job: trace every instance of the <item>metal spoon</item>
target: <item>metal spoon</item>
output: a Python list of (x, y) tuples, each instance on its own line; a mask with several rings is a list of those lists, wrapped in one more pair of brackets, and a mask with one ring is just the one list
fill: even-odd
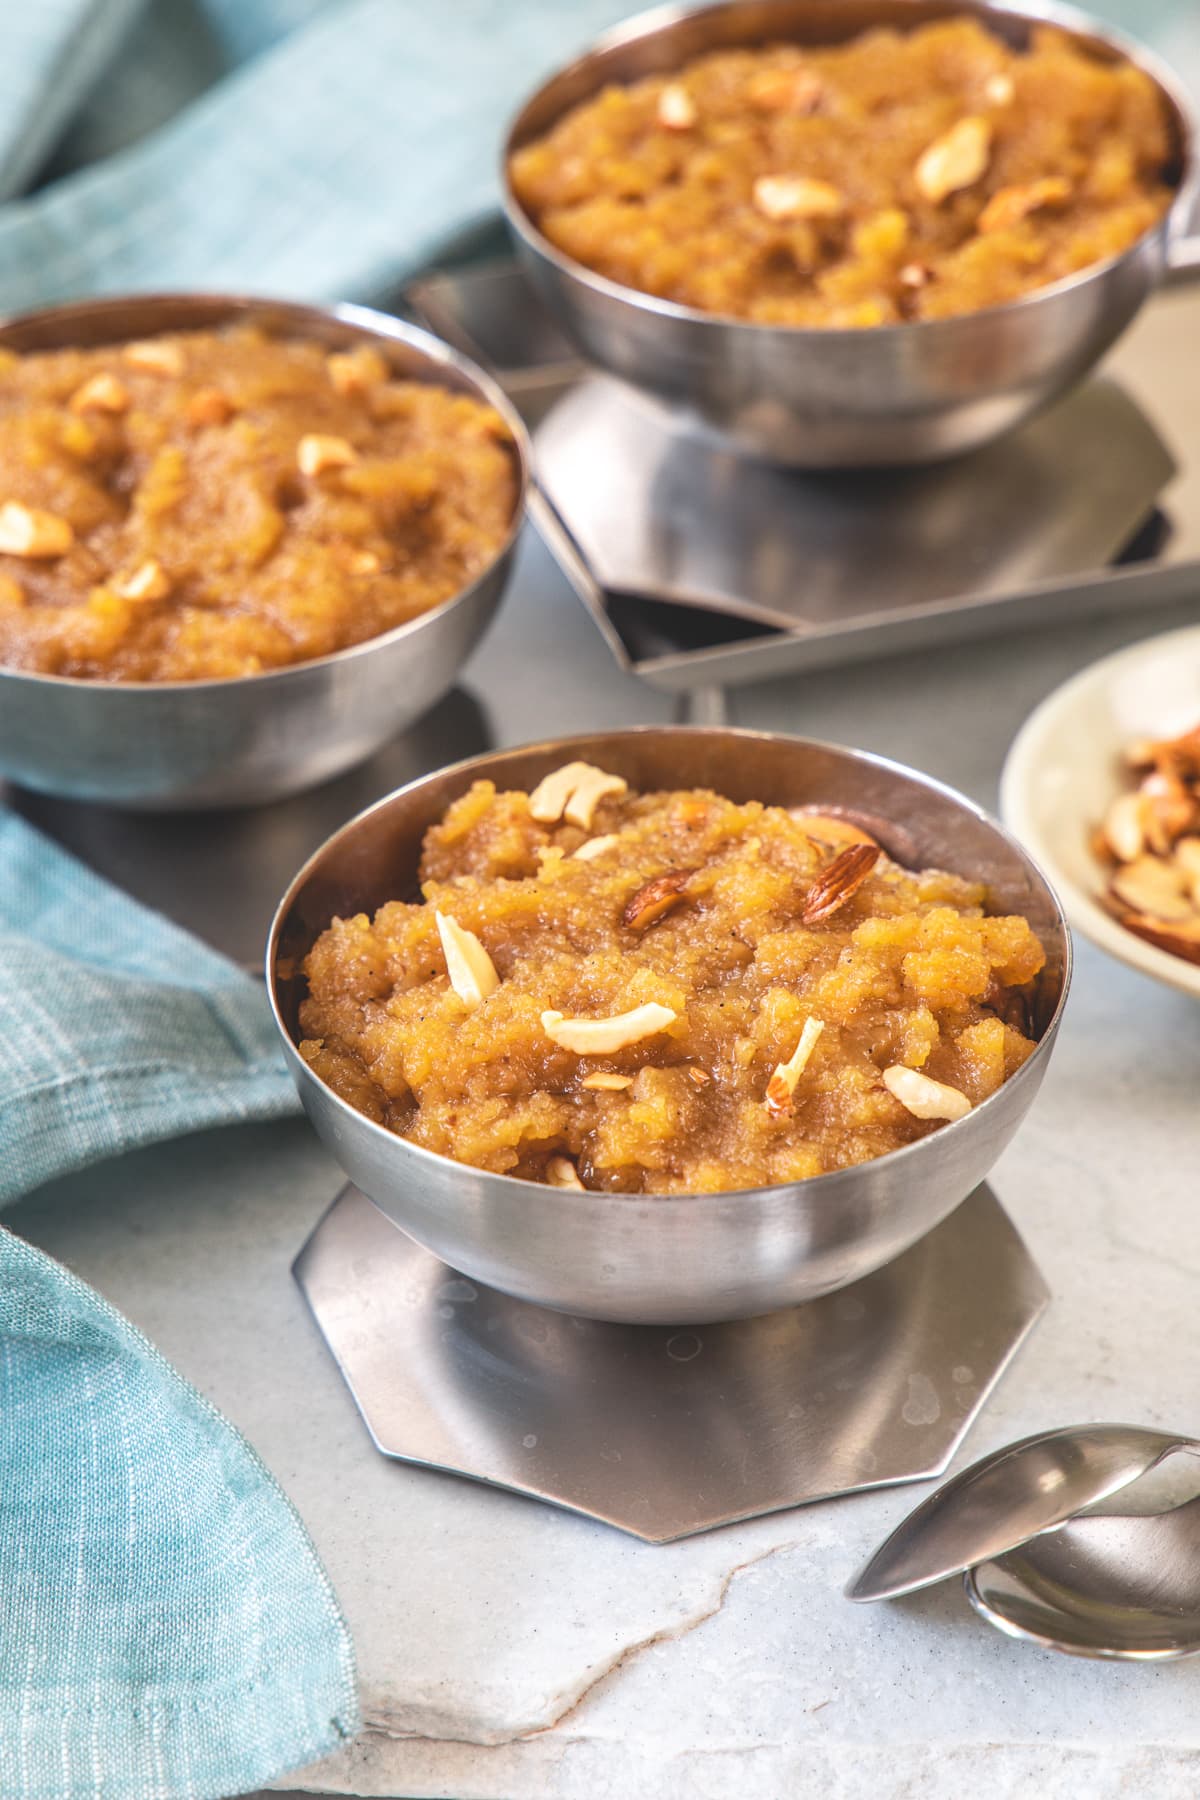
[(977, 1613), (1009, 1635), (1078, 1656), (1135, 1660), (1171, 1660), (1200, 1653), (1200, 1500), (1199, 1496), (1164, 1512), (1146, 1515), (1094, 1515), (1072, 1521), (1010, 1553), (965, 1572), (963, 1586)]
[(943, 1485), (903, 1521), (845, 1590), (855, 1602), (891, 1598), (1000, 1557), (1121, 1490), (1177, 1450), (1200, 1453), (1200, 1444), (1189, 1438), (1134, 1426), (1104, 1424), (1064, 1428), (1023, 1439), (987, 1456)]

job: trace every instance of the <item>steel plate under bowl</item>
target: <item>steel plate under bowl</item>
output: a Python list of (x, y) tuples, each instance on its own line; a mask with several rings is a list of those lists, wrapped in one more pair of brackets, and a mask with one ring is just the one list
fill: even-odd
[(353, 1187), (345, 1189), (297, 1257), (294, 1273), (377, 1447), (385, 1455), (519, 1491), (659, 1543), (800, 1503), (939, 1474), (1048, 1301), (1047, 1289), (1028, 1251), (990, 1190), (981, 1187), (946, 1221), (890, 1266), (833, 1296), (757, 1319), (699, 1329), (613, 1325), (556, 1313), (501, 1295), (457, 1274), (413, 1242)]

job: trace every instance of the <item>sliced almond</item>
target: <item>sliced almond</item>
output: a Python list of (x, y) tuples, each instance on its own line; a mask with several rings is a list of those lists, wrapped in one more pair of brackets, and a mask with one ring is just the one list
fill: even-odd
[(1161, 854), (1166, 854), (1176, 840), (1197, 822), (1197, 801), (1185, 784), (1174, 775), (1157, 770), (1144, 779), (1139, 790), (1143, 811), (1143, 826), (1149, 846)]
[(623, 926), (637, 932), (643, 931), (684, 900), (688, 884), (697, 871), (694, 867), (664, 872), (643, 884), (627, 901), (621, 915)]
[(1186, 836), (1179, 839), (1174, 848), (1174, 860), (1188, 882), (1200, 881), (1200, 836)]
[(840, 848), (852, 844), (862, 844), (877, 845), (875, 839), (860, 826), (851, 820), (840, 816), (823, 813), (818, 810), (801, 807), (789, 809), (789, 816), (801, 825), (802, 829), (817, 842), (827, 846)]
[(591, 838), (579, 846), (573, 854), (572, 859), (587, 862), (595, 859), (620, 842), (618, 834), (610, 833)]
[(820, 874), (810, 889), (800, 914), (800, 923), (810, 925), (830, 917), (854, 894), (870, 874), (881, 854), (878, 845), (854, 843), (841, 850)]
[(128, 343), (122, 351), (124, 362), (141, 372), (163, 377), (180, 377), (185, 369), (185, 354), (178, 345), (159, 340), (147, 340)]
[(74, 531), (67, 520), (51, 512), (29, 507), (20, 502), (10, 501), (0, 505), (0, 552), (31, 559), (52, 558), (65, 554), (74, 544)]
[(802, 176), (779, 175), (758, 177), (753, 186), (753, 203), (758, 213), (775, 222), (838, 217), (846, 211), (845, 197), (835, 186), (819, 179)]
[(333, 352), (326, 357), (326, 366), (330, 381), (336, 392), (345, 397), (361, 395), (386, 381), (389, 373), (387, 364), (379, 353), (369, 346), (363, 345), (350, 352)]
[(1195, 915), (1189, 892), (1185, 891), (1185, 873), (1173, 862), (1151, 855), (1143, 855), (1116, 870), (1111, 878), (1110, 891), (1129, 911), (1165, 921), (1182, 921)]
[(537, 822), (551, 824), (563, 818), (585, 830), (589, 829), (596, 804), (607, 795), (620, 796), (629, 790), (623, 779), (583, 762), (573, 762), (553, 771), (538, 784), (529, 796), (529, 812)]
[(747, 96), (752, 106), (765, 113), (784, 113), (804, 116), (816, 111), (823, 97), (824, 86), (819, 76), (811, 69), (799, 67), (766, 70), (756, 75), (748, 85)]
[(915, 185), (922, 197), (933, 204), (939, 204), (951, 194), (971, 186), (982, 177), (988, 165), (992, 139), (992, 126), (986, 118), (973, 115), (959, 120), (949, 131), (929, 145), (918, 160), (914, 172)]
[(697, 123), (698, 114), (695, 102), (685, 87), (673, 82), (662, 89), (658, 101), (656, 115), (659, 126), (670, 131), (687, 131)]
[(1131, 913), (1122, 916), (1120, 922), (1129, 930), (1151, 944), (1189, 962), (1200, 964), (1200, 917), (1172, 923)]
[(1045, 177), (1029, 183), (1001, 188), (988, 200), (979, 217), (977, 228), (983, 234), (1010, 229), (1031, 214), (1044, 208), (1064, 204), (1071, 196), (1071, 184), (1062, 177)]
[(500, 979), (489, 955), (476, 935), (439, 911), (434, 912), (451, 986), (460, 999), (471, 1008), (477, 1007), (498, 987)]
[(953, 1121), (960, 1119), (972, 1110), (972, 1104), (966, 1095), (954, 1087), (938, 1082), (916, 1070), (898, 1065), (882, 1071), (882, 1082), (904, 1108), (917, 1118), (925, 1120), (935, 1119)]
[(561, 1189), (585, 1191), (574, 1162), (566, 1156), (559, 1155), (548, 1158), (545, 1171), (547, 1185)]
[(541, 1022), (546, 1034), (558, 1045), (580, 1056), (610, 1054), (658, 1033), (674, 1022), (678, 1015), (670, 1008), (651, 1001), (626, 1013), (598, 1019), (571, 1019), (554, 1010), (542, 1011)]
[(1102, 827), (1104, 836), (1114, 855), (1122, 862), (1131, 862), (1141, 855), (1146, 846), (1145, 811), (1142, 799), (1137, 793), (1123, 793), (1113, 800), (1105, 815)]
[(197, 390), (188, 401), (186, 413), (188, 423), (194, 427), (202, 427), (227, 423), (237, 410), (236, 403), (219, 387), (208, 387)]
[(77, 413), (94, 410), (115, 414), (122, 414), (129, 408), (130, 398), (128, 391), (116, 376), (108, 372), (98, 372), (83, 383), (71, 396), (69, 402), (70, 409)]
[(1011, 76), (1003, 72), (996, 72), (987, 79), (984, 88), (984, 97), (991, 106), (1001, 107), (1010, 105), (1015, 96), (1015, 86)]
[(765, 1103), (769, 1112), (776, 1117), (786, 1116), (792, 1109), (794, 1092), (800, 1077), (824, 1028), (823, 1021), (811, 1015), (805, 1023), (797, 1046), (788, 1061), (777, 1065), (768, 1081), (765, 1097)]
[(633, 1078), (616, 1072), (601, 1071), (587, 1076), (581, 1081), (580, 1086), (587, 1090), (616, 1092), (626, 1090), (632, 1086)]
[(130, 572), (116, 575), (110, 579), (108, 584), (113, 591), (123, 598), (133, 601), (150, 601), (165, 598), (170, 591), (170, 582), (161, 565), (156, 559), (148, 559)]
[(312, 477), (318, 475), (328, 469), (351, 466), (358, 461), (357, 452), (345, 438), (339, 436), (313, 433), (302, 435), (297, 446), (297, 464), (304, 475)]

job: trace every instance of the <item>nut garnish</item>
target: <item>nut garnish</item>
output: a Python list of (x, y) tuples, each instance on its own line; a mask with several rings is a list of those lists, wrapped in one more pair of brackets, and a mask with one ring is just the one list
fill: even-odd
[(999, 107), (1010, 105), (1015, 95), (1015, 88), (1012, 78), (1004, 72), (997, 72), (987, 79), (984, 89), (984, 97), (990, 105)]
[(460, 999), (472, 1008), (477, 1007), (498, 987), (500, 978), (489, 955), (476, 935), (436, 909), (435, 917), (451, 986)]
[(698, 116), (696, 105), (686, 88), (676, 82), (663, 88), (659, 96), (656, 115), (658, 124), (665, 129), (675, 131), (689, 130), (696, 124)]
[(326, 366), (330, 381), (336, 392), (343, 396), (363, 395), (372, 387), (383, 383), (387, 379), (388, 367), (382, 356), (369, 346), (363, 345), (350, 352), (333, 352), (326, 357)]
[(1123, 916), (1121, 922), (1128, 930), (1155, 946), (1192, 963), (1200, 963), (1200, 916), (1176, 923), (1169, 923), (1132, 913)]
[(972, 1102), (960, 1090), (934, 1080), (919, 1071), (897, 1064), (881, 1072), (883, 1083), (901, 1105), (915, 1117), (925, 1120), (935, 1119), (953, 1121), (960, 1119), (972, 1110)]
[(850, 844), (862, 844), (877, 845), (875, 839), (863, 828), (850, 819), (804, 807), (789, 808), (789, 814), (814, 841), (830, 847), (840, 847)]
[(589, 829), (596, 805), (607, 795), (620, 796), (628, 791), (628, 785), (623, 779), (583, 762), (573, 762), (553, 771), (538, 784), (529, 796), (529, 812), (540, 823), (555, 823), (563, 818), (585, 830)]
[(560, 1046), (579, 1055), (610, 1054), (662, 1031), (678, 1017), (674, 1009), (650, 1001), (626, 1013), (599, 1019), (566, 1018), (556, 1010), (542, 1011), (541, 1022), (547, 1035)]
[(753, 203), (757, 211), (768, 219), (778, 222), (797, 220), (838, 217), (846, 210), (846, 203), (843, 194), (831, 184), (815, 178), (780, 175), (759, 177), (753, 184)]
[(712, 1076), (707, 1070), (697, 1065), (690, 1065), (686, 1071), (688, 1079), (698, 1088), (703, 1088), (712, 1084)]
[(1104, 837), (1114, 856), (1125, 862), (1132, 861), (1142, 853), (1146, 844), (1144, 806), (1140, 793), (1127, 793), (1119, 796), (1112, 802), (1106, 814), (1102, 828)]
[(123, 358), (128, 365), (142, 372), (165, 377), (177, 377), (183, 374), (185, 366), (184, 354), (180, 346), (158, 340), (147, 340), (128, 343), (122, 351)]
[(572, 1190), (585, 1191), (575, 1164), (566, 1156), (559, 1155), (548, 1158), (545, 1171), (547, 1184), (553, 1187)]
[(982, 234), (1009, 229), (1032, 213), (1045, 207), (1061, 205), (1071, 197), (1071, 185), (1062, 177), (1044, 177), (1029, 183), (1001, 188), (986, 203), (979, 217), (977, 228)]
[(839, 852), (820, 874), (810, 889), (800, 914), (800, 922), (805, 925), (817, 923), (829, 917), (853, 895), (871, 873), (881, 853), (879, 846), (869, 843), (854, 843)]
[(120, 415), (128, 409), (130, 402), (129, 392), (114, 374), (107, 372), (98, 372), (83, 383), (70, 397), (69, 404), (72, 411), (79, 413), (91, 409)]
[(357, 453), (347, 440), (339, 436), (313, 433), (303, 435), (297, 445), (297, 462), (301, 472), (307, 476), (315, 476), (328, 469), (350, 466), (358, 461)]
[(166, 597), (170, 590), (170, 582), (161, 565), (156, 559), (148, 559), (130, 572), (113, 576), (107, 585), (120, 597), (133, 601), (157, 600)]
[(620, 841), (619, 834), (609, 833), (588, 839), (573, 852), (572, 860), (590, 861), (601, 855)]
[(1091, 846), (1100, 859), (1115, 864), (1104, 900), (1109, 911), (1131, 932), (1158, 947), (1192, 962), (1200, 961), (1196, 938), (1200, 937), (1200, 726), (1170, 739), (1136, 739), (1124, 752), (1124, 762), (1142, 778), (1136, 790), (1120, 794), (1110, 804)]
[(824, 91), (823, 83), (815, 71), (804, 67), (767, 70), (755, 76), (746, 91), (751, 104), (759, 110), (768, 113), (812, 114), (820, 104)]
[(643, 931), (684, 899), (687, 886), (696, 871), (694, 867), (665, 872), (647, 881), (627, 900), (621, 915), (623, 925), (637, 932)]
[(927, 147), (918, 160), (914, 172), (915, 185), (922, 197), (934, 204), (939, 204), (951, 194), (973, 185), (986, 171), (990, 154), (993, 128), (988, 120), (975, 114), (960, 120), (947, 132)]
[(777, 1065), (767, 1084), (765, 1102), (768, 1110), (774, 1117), (784, 1117), (792, 1111), (794, 1091), (824, 1028), (823, 1021), (811, 1015), (805, 1022), (797, 1047), (788, 1061)]
[(0, 552), (32, 559), (57, 557), (66, 553), (74, 544), (74, 530), (67, 520), (51, 512), (29, 507), (17, 501), (9, 501), (0, 506)]
[(1150, 854), (1144, 854), (1117, 869), (1111, 880), (1110, 891), (1114, 897), (1133, 912), (1171, 923), (1195, 916), (1195, 909), (1187, 889), (1185, 871), (1173, 860)]
[(586, 1076), (580, 1083), (581, 1088), (597, 1091), (609, 1091), (614, 1092), (627, 1090), (632, 1084), (633, 1078), (616, 1072), (601, 1071)]
[(187, 408), (187, 419), (189, 424), (198, 427), (224, 424), (233, 416), (237, 409), (231, 398), (219, 387), (207, 387), (196, 391), (189, 400)]

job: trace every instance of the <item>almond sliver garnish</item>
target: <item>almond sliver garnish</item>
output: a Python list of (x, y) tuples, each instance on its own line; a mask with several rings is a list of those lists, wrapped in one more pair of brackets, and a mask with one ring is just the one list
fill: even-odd
[(778, 1116), (790, 1111), (794, 1092), (800, 1077), (824, 1028), (823, 1021), (811, 1015), (805, 1022), (797, 1047), (788, 1061), (777, 1065), (767, 1085), (765, 1102), (769, 1111)]
[(953, 1121), (963, 1118), (972, 1110), (972, 1102), (960, 1090), (936, 1081), (917, 1070), (898, 1065), (884, 1070), (882, 1076), (883, 1083), (901, 1105), (914, 1116), (924, 1120), (935, 1119)]
[(619, 834), (611, 833), (589, 838), (573, 852), (572, 860), (589, 861), (603, 854), (619, 842)]
[(435, 917), (451, 986), (460, 999), (473, 1008), (481, 1004), (498, 986), (500, 978), (490, 957), (478, 938), (451, 918), (435, 910)]
[(567, 1018), (556, 1010), (542, 1011), (541, 1022), (546, 1034), (558, 1045), (581, 1056), (613, 1053), (663, 1030), (678, 1018), (675, 1010), (652, 1001), (623, 1014), (597, 1019)]
[(581, 1088), (590, 1090), (615, 1092), (624, 1091), (632, 1086), (633, 1077), (615, 1072), (601, 1071), (586, 1076), (580, 1083)]
[(546, 1163), (546, 1177), (547, 1185), (562, 1189), (586, 1191), (574, 1163), (567, 1156), (551, 1156)]

